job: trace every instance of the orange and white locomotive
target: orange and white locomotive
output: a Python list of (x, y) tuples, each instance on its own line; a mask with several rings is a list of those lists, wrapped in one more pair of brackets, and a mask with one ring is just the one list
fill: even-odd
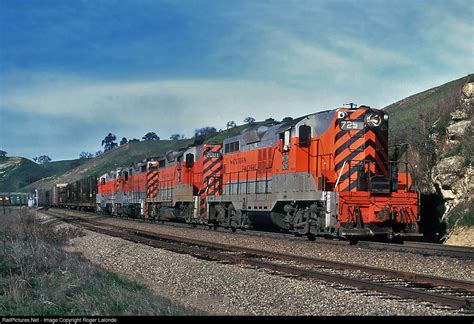
[(177, 151), (168, 152), (164, 158), (149, 162), (135, 168), (116, 170), (99, 178), (98, 208), (120, 215), (128, 205), (128, 213), (150, 219), (170, 219), (230, 228), (277, 228), (313, 239), (317, 236), (342, 237), (352, 239), (377, 236), (418, 236), (419, 196), (414, 190), (407, 163), (388, 160), (388, 116), (384, 111), (364, 106), (357, 107), (343, 108), (315, 113), (282, 123), (270, 125), (250, 126), (239, 135), (225, 139), (222, 143), (193, 146)]
[(232, 227), (246, 226), (261, 227), (271, 224), (299, 235), (306, 235), (311, 239), (318, 235), (350, 238), (371, 237), (378, 235), (395, 236), (418, 236), (419, 195), (412, 191), (412, 180), (407, 170), (408, 164), (388, 161), (388, 115), (382, 111), (363, 106), (357, 108), (343, 108), (311, 114), (288, 122), (271, 126), (260, 126), (247, 129), (241, 135), (224, 140), (223, 163), (222, 196), (207, 196), (211, 219), (215, 208), (219, 222)]

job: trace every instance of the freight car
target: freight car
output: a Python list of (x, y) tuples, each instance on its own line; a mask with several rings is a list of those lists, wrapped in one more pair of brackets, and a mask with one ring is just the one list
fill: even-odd
[(25, 193), (11, 193), (10, 196), (10, 201), (11, 205), (18, 206), (27, 206), (29, 194)]
[(51, 190), (43, 189), (37, 189), (34, 194), (36, 198), (36, 202), (38, 206), (50, 207), (52, 203), (51, 200), (52, 195)]
[(98, 186), (96, 176), (89, 176), (71, 183), (56, 184), (50, 189), (38, 189), (35, 193), (38, 205), (49, 207), (56, 207), (91, 211), (95, 211), (96, 207), (96, 196), (98, 192)]
[(55, 184), (52, 189), (48, 191), (49, 195), (49, 201), (51, 206), (72, 209), (95, 211), (96, 205), (95, 203), (98, 190), (96, 176), (89, 176), (71, 183)]
[(22, 193), (15, 192), (11, 193), (0, 193), (0, 205), (5, 206), (25, 206), (28, 204), (28, 200), (29, 194), (25, 193)]
[(10, 199), (10, 195), (7, 193), (0, 193), (0, 205), (3, 206), (10, 206), (11, 202)]
[(97, 199), (97, 210), (115, 215), (130, 215), (147, 219), (175, 220), (232, 228), (265, 228), (274, 227), (313, 239), (317, 236), (342, 237), (349, 239), (378, 236), (395, 237), (418, 236), (419, 196), (415, 191), (407, 164), (388, 160), (388, 115), (383, 111), (365, 106), (352, 106), (307, 115), (288, 122), (265, 126), (250, 127), (237, 136), (225, 139), (222, 144), (206, 144), (168, 152), (165, 157), (129, 168), (120, 168), (100, 176)]
[(61, 207), (83, 210), (94, 211), (96, 207), (96, 196), (98, 192), (97, 176), (88, 176), (90, 177), (83, 178), (67, 185), (59, 191), (59, 202)]

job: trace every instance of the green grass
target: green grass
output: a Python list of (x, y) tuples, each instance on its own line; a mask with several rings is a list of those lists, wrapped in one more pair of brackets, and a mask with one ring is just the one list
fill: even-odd
[(54, 178), (47, 178), (29, 185), (24, 190), (32, 190), (38, 188), (44, 189), (52, 187), (54, 183), (69, 183), (80, 179), (87, 176), (94, 175), (98, 176), (119, 167), (127, 167), (151, 157), (163, 156), (168, 150), (186, 147), (194, 141), (189, 139), (176, 141), (166, 140), (154, 141), (132, 142), (109, 151), (96, 158), (84, 160), (84, 163), (77, 167), (62, 173), (56, 174)]
[(114, 273), (109, 272), (90, 262), (77, 253), (65, 252), (62, 247), (70, 238), (83, 234), (78, 230), (54, 230), (48, 226), (37, 223), (28, 210), (24, 207), (21, 211), (10, 209), (0, 219), (0, 316), (72, 316), (87, 315), (91, 316), (150, 315), (203, 315), (202, 312), (182, 307), (168, 299), (156, 295), (142, 284), (122, 277)]
[[(392, 133), (400, 132), (408, 127), (412, 127), (418, 124), (420, 114), (430, 114), (430, 110), (441, 102), (446, 98), (460, 91), (463, 85), (467, 82), (471, 82), (474, 78), (474, 73), (467, 76), (425, 91), (414, 95), (388, 106), (384, 108), (390, 114), (390, 128)], [(441, 124), (439, 128), (443, 128)]]
[(43, 172), (46, 174), (56, 175), (61, 174), (65, 172), (81, 165), (87, 162), (87, 160), (83, 159), (76, 159), (72, 160), (67, 160), (57, 161), (46, 163), (40, 166)]
[(105, 153), (101, 156), (91, 161), (83, 167), (88, 169), (84, 176), (93, 175), (99, 175), (119, 167), (126, 167), (150, 158), (162, 156), (169, 150), (183, 148), (193, 143), (192, 139), (175, 141), (169, 140), (152, 141), (132, 142)]
[(0, 164), (15, 160), (19, 160), (19, 162), (13, 166), (6, 169), (1, 169), (2, 173), (0, 175), (0, 192), (9, 192), (20, 191), (20, 189), (30, 184), (43, 178), (54, 177), (76, 167), (80, 166), (86, 162), (85, 160), (68, 160), (51, 162), (40, 165), (30, 160), (24, 158), (0, 157)]

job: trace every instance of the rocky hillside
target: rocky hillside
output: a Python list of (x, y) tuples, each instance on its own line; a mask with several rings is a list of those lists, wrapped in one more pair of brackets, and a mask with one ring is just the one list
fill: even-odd
[(408, 153), (408, 158), (413, 167), (413, 172), (422, 193), (422, 221), (421, 225), (425, 231), (437, 236), (432, 238), (446, 239), (452, 233), (461, 226), (474, 226), (473, 191), (473, 168), (474, 164), (472, 124), (474, 101), (474, 74), (462, 78), (404, 99), (385, 108), (389, 112), (391, 120), (390, 131), (391, 144), (399, 144), (401, 150)]

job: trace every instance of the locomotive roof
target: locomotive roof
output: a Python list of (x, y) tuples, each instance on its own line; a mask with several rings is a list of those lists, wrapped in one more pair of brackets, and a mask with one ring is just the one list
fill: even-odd
[(307, 115), (300, 117), (284, 123), (279, 123), (280, 127), (278, 128), (278, 132), (280, 132), (288, 129), (293, 127), (298, 123), (305, 118), (309, 116), (310, 115)]

